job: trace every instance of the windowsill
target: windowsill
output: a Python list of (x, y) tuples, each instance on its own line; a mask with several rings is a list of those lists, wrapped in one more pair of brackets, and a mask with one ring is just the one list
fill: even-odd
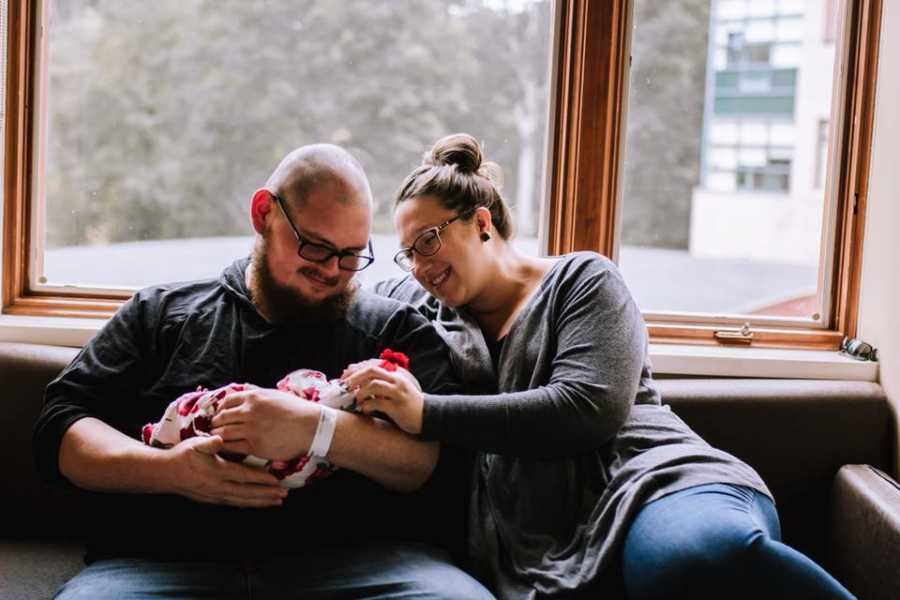
[(670, 344), (650, 344), (650, 353), (654, 373), (673, 375), (689, 375), (774, 378), (878, 381), (878, 363), (853, 359), (834, 351), (684, 345)]
[[(699, 346), (668, 344), (650, 344), (650, 352), (654, 374), (809, 379), (878, 381), (878, 363), (857, 361), (835, 352), (804, 350)], [(79, 347), (83, 346), (103, 324), (104, 320), (0, 315), (0, 341)]]
[(81, 347), (106, 323), (105, 319), (64, 318), (58, 317), (38, 317), (11, 315), (0, 315), (0, 342), (14, 342), (40, 344), (74, 347)]

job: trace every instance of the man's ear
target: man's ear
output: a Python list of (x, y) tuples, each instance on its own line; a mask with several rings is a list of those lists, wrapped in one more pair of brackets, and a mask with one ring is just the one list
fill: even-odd
[(272, 208), (272, 202), (273, 198), (271, 194), (268, 190), (261, 188), (256, 191), (252, 197), (250, 211), (250, 219), (253, 227), (257, 234), (264, 233), (266, 220)]

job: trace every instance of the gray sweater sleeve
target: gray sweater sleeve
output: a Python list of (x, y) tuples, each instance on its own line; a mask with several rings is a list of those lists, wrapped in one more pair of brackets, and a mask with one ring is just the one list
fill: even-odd
[(423, 419), (423, 437), (491, 453), (548, 458), (584, 453), (602, 446), (612, 439), (625, 422), (635, 398), (646, 352), (646, 329), (640, 312), (614, 264), (596, 255), (586, 260), (569, 260), (548, 284), (554, 286), (544, 302), (538, 303), (530, 310), (542, 312), (518, 322), (525, 329), (515, 336), (515, 344), (505, 349), (506, 360), (500, 366), (514, 371), (500, 375), (507, 393), (488, 395), (426, 395)]

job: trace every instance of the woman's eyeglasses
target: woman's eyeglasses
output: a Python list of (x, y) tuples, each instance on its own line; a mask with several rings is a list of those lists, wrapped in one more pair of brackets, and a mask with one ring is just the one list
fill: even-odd
[(338, 256), (338, 266), (341, 270), (352, 271), (361, 271), (370, 266), (375, 259), (371, 239), (368, 243), (368, 256), (348, 251), (339, 251), (330, 246), (309, 241), (302, 237), (287, 211), (284, 202), (280, 196), (270, 191), (269, 193), (273, 196), (287, 220), (298, 242), (298, 255), (307, 260), (317, 263), (324, 263), (328, 261), (334, 256)]
[(473, 214), (474, 210), (467, 210), (448, 220), (434, 227), (428, 229), (421, 233), (413, 242), (411, 246), (403, 248), (396, 253), (393, 260), (402, 269), (408, 272), (412, 270), (414, 259), (414, 254), (417, 253), (422, 256), (431, 256), (437, 253), (440, 249), (442, 245), (440, 234), (443, 230), (455, 221)]

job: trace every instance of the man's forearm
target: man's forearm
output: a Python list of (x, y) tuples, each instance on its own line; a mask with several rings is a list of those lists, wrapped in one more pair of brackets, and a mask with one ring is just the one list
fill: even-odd
[(85, 489), (96, 491), (142, 493), (163, 493), (168, 492), (163, 474), (165, 467), (165, 453), (158, 449), (147, 446), (125, 435), (98, 419), (88, 417), (75, 422), (64, 435), (59, 452), (59, 465), (61, 473), (74, 484)]
[(355, 471), (376, 481), (386, 487), (400, 491), (413, 491), (425, 483), (431, 475), (437, 463), (440, 449), (437, 443), (423, 441), (401, 431), (387, 422), (343, 411), (338, 411), (334, 436), (327, 458), (332, 464)]

